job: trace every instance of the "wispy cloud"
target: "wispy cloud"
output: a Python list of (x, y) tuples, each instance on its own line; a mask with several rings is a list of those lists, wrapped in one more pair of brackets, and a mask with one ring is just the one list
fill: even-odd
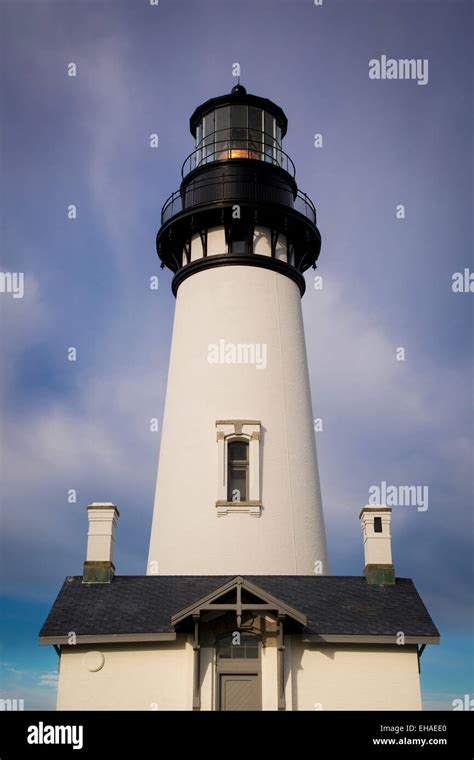
[(57, 688), (58, 682), (58, 673), (52, 671), (47, 673), (41, 674), (38, 679), (38, 686), (40, 687)]

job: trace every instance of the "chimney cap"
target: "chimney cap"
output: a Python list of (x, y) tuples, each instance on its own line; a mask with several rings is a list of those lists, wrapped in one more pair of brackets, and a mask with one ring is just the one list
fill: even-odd
[(112, 503), (102, 502), (94, 502), (87, 505), (87, 510), (108, 510), (112, 509), (116, 511), (117, 516), (121, 516), (117, 507), (117, 506)]
[(364, 513), (368, 513), (383, 512), (391, 513), (393, 510), (385, 505), (365, 505), (361, 510), (359, 516), (359, 520)]

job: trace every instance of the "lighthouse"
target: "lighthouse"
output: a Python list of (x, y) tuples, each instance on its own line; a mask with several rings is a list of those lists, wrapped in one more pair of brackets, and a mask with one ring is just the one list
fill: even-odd
[(316, 451), (301, 302), (305, 289), (304, 271), (317, 263), (321, 245), (314, 204), (297, 186), (294, 164), (282, 147), (288, 120), (280, 107), (268, 99), (249, 94), (240, 83), (228, 94), (210, 99), (194, 110), (189, 125), (196, 146), (183, 163), (181, 187), (164, 203), (156, 249), (163, 265), (173, 272), (172, 291), (177, 296), (147, 573), (160, 575), (271, 574), (305, 575), (328, 572), (326, 543)]
[(229, 94), (206, 101), (191, 115), (190, 126), (196, 145), (183, 164), (181, 185), (164, 203), (156, 247), (163, 266), (173, 271), (172, 287), (176, 305), (151, 536), (145, 575), (117, 575), (114, 561), (120, 511), (114, 503), (97, 501), (87, 505), (87, 546), (81, 575), (67, 576), (40, 632), (39, 643), (53, 646), (59, 657), (58, 710), (280, 711), (317, 710), (421, 710), (420, 662), (425, 646), (439, 643), (439, 634), (411, 579), (396, 577), (391, 544), (393, 511), (384, 504), (347, 505), (346, 515), (362, 528), (360, 575), (329, 576), (301, 305), (305, 288), (304, 271), (317, 263), (321, 244), (313, 202), (297, 187), (294, 165), (282, 147), (288, 120), (280, 107), (267, 99), (248, 94), (239, 83)]

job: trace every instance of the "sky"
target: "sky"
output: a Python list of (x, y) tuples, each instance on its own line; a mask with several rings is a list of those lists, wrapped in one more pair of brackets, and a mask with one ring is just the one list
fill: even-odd
[[(181, 164), (193, 147), (188, 118), (199, 103), (231, 90), (233, 63), (240, 63), (241, 81), (251, 93), (269, 98), (283, 107), (290, 123), (283, 147), (296, 164), (298, 185), (315, 202), (323, 244), (317, 272), (323, 279), (323, 289), (314, 288), (314, 271), (307, 272), (303, 308), (314, 415), (324, 422), (316, 437), (332, 574), (361, 575), (363, 552), (358, 515), (375, 483), (428, 486), (429, 507), (393, 506), (392, 547), (397, 576), (412, 578), (441, 633), (442, 645), (425, 648), (421, 677), (424, 709), (452, 709), (452, 701), (473, 693), (473, 629), (472, 292), (453, 292), (453, 273), (472, 270), (472, 5), (462, 0), (322, 0), (241, 0), (237, 3), (202, 0), (82, 0), (78, 2), (3, 0), (0, 79), (2, 186), (1, 272), (24, 273), (24, 297), (1, 292), (1, 451), (3, 490), (0, 537), (2, 610), (0, 697), (24, 699), (25, 709), (54, 709), (58, 658), (52, 647), (38, 647), (37, 635), (66, 575), (81, 575), (87, 532), (86, 505), (93, 501), (113, 501), (121, 511), (115, 562), (119, 575), (145, 574), (160, 437), (150, 430), (150, 418), (162, 419), (174, 308), (170, 272), (160, 270), (154, 244), (163, 202), (179, 185)], [(428, 60), (428, 81), (369, 78), (369, 61), (382, 57)], [(150, 148), (150, 134), (159, 134), (159, 148)], [(149, 289), (152, 276), (159, 275), (159, 290)], [(67, 218), (70, 204), (76, 205), (77, 219)], [(68, 76), (68, 64), (76, 63), (76, 77)], [(76, 361), (68, 361), (69, 348), (76, 348)], [(322, 134), (322, 147), (315, 147), (315, 134)]]

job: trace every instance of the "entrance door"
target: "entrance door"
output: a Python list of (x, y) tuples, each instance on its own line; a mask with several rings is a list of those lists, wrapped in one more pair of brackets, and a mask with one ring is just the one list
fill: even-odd
[(231, 711), (256, 711), (261, 710), (260, 698), (259, 679), (258, 674), (220, 674), (220, 710)]
[(256, 711), (262, 709), (261, 662), (261, 642), (255, 634), (234, 631), (220, 636), (216, 642), (217, 687), (216, 706), (218, 710), (232, 711), (236, 710), (243, 711), (247, 710)]

